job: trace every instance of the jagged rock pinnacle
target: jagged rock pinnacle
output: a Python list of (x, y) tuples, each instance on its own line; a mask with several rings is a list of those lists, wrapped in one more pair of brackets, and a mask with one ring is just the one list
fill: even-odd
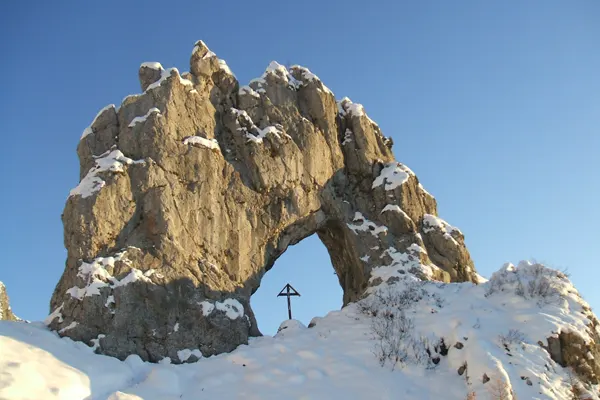
[(8, 294), (7, 296), (5, 285), (0, 281), (0, 320), (17, 320), (16, 316), (12, 312), (9, 301)]

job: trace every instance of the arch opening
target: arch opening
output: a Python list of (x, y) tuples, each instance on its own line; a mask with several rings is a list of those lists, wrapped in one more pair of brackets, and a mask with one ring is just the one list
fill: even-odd
[(260, 332), (265, 335), (274, 335), (282, 322), (288, 319), (287, 302), (286, 297), (276, 297), (282, 288), (288, 283), (300, 293), (301, 297), (292, 297), (292, 318), (300, 321), (307, 326), (313, 317), (326, 315), (330, 311), (339, 310), (342, 306), (344, 293), (327, 248), (317, 234), (313, 234), (295, 244), (289, 246), (286, 250), (275, 262), (272, 268), (264, 274), (260, 282), (260, 286), (252, 296), (250, 301)]

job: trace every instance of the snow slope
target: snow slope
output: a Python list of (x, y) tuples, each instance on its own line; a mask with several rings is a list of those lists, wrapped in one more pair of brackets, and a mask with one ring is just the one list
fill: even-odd
[[(562, 331), (579, 332), (589, 340), (588, 320), (581, 311), (587, 305), (562, 273), (528, 263), (522, 263), (517, 267), (506, 265), (487, 282), (477, 285), (469, 283), (446, 284), (419, 281), (407, 274), (382, 284), (361, 302), (313, 320), (314, 326), (306, 329), (299, 321), (285, 321), (276, 336), (255, 338), (231, 353), (204, 358), (194, 363), (178, 365), (144, 363), (138, 356), (131, 356), (125, 361), (94, 354), (92, 348), (50, 332), (43, 323), (0, 322), (0, 399), (103, 399), (120, 400), (147, 399), (332, 399), (466, 399), (469, 392), (476, 392), (476, 399), (495, 399), (503, 391), (506, 399), (570, 399), (571, 381), (568, 371), (555, 363), (537, 342)], [(398, 321), (404, 329), (402, 342), (395, 342), (400, 361), (378, 356), (387, 343), (377, 334), (383, 325), (397, 333)], [(591, 399), (600, 399), (598, 387), (588, 387), (586, 395)], [(541, 280), (550, 284), (545, 291), (535, 290)], [(395, 312), (394, 323), (387, 317)]]

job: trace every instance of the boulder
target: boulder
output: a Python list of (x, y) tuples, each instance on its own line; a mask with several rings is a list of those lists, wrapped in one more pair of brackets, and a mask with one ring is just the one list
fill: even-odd
[[(583, 312), (590, 321), (587, 332), (561, 332), (555, 336), (547, 338), (548, 345), (545, 347), (553, 360), (563, 367), (570, 367), (577, 375), (580, 380), (586, 383), (590, 383), (596, 385), (600, 383), (600, 341), (600, 323), (590, 309), (584, 309)], [(587, 340), (582, 333), (587, 334), (591, 340)]]

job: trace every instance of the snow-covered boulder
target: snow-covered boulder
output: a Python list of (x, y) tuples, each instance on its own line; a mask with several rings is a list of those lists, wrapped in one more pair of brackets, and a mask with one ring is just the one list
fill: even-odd
[(539, 344), (546, 349), (551, 356), (560, 366), (572, 368), (583, 381), (595, 384), (600, 383), (600, 324), (587, 302), (582, 299), (578, 292), (572, 285), (565, 273), (547, 268), (540, 264), (527, 262), (521, 262), (517, 267), (509, 263), (496, 272), (486, 284), (487, 289), (486, 296), (494, 296), (500, 292), (510, 295), (515, 295), (517, 299), (525, 299), (530, 302), (535, 302), (541, 310), (548, 309), (555, 312), (559, 311), (563, 312), (562, 325), (558, 325), (550, 331), (546, 338), (540, 338)]
[(289, 319), (291, 320), (286, 320), (280, 324), (276, 333), (275, 337), (282, 337), (293, 333), (299, 331), (306, 329), (306, 327), (303, 323), (298, 320), (294, 319)]
[(138, 74), (141, 88), (143, 92), (151, 85), (160, 80), (163, 74), (164, 69), (160, 63), (156, 62), (145, 62), (141, 64)]
[(323, 318), (324, 317), (313, 317), (309, 323), (308, 328), (312, 328), (316, 326)]
[(466, 390), (476, 393), (476, 397), (491, 395), (490, 399), (505, 398), (537, 398), (564, 399), (574, 391), (581, 394), (582, 398), (597, 399), (600, 374), (600, 328), (597, 318), (564, 273), (531, 262), (521, 262), (516, 266), (507, 263), (487, 281), (479, 284), (463, 283), (443, 284), (418, 280), (408, 275), (380, 286), (356, 305), (359, 311), (370, 319), (373, 351), (382, 366), (412, 370), (417, 366), (440, 371), (447, 369), (454, 370), (466, 384)]

